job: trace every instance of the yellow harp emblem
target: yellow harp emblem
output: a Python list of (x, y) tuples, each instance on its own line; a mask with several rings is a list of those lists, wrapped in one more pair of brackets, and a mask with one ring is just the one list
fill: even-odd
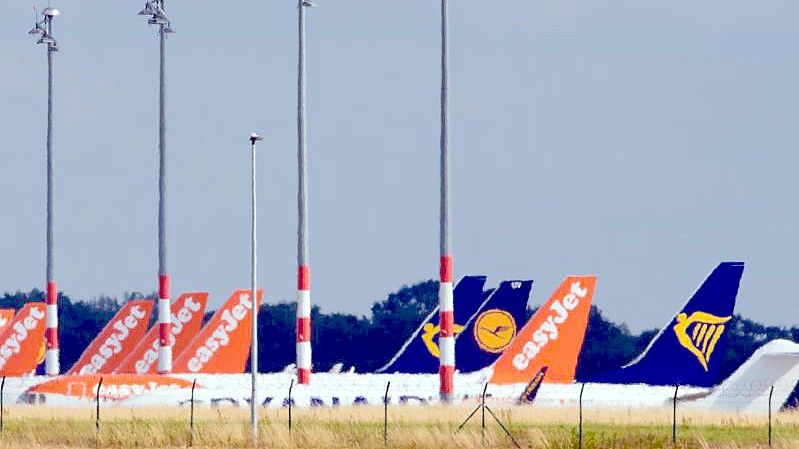
[(673, 329), (680, 344), (694, 355), (703, 367), (705, 371), (708, 371), (708, 364), (717, 342), (725, 330), (725, 325), (731, 318), (731, 316), (724, 317), (720, 317), (704, 312), (697, 311), (692, 313), (689, 317), (686, 313), (680, 313), (677, 317)]

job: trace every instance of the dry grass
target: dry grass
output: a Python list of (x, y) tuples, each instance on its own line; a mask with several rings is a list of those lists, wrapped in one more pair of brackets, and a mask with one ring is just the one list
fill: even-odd
[[(101, 410), (101, 429), (98, 437), (95, 431), (93, 413), (90, 409), (34, 406), (15, 406), (7, 409), (4, 434), (0, 440), (0, 447), (26, 449), (51, 448), (185, 448), (192, 442), (188, 408), (142, 408), (132, 409), (109, 407)], [(287, 410), (261, 410), (261, 448), (370, 448), (383, 446), (383, 412), (381, 407), (349, 407), (293, 410), (294, 429), (290, 435), (287, 425)], [(483, 443), (479, 412), (459, 434), (454, 431), (473, 409), (460, 407), (449, 408), (394, 406), (389, 411), (388, 446), (394, 448), (512, 448), (513, 444), (487, 414), (488, 430)], [(671, 409), (585, 410), (584, 448), (671, 448)], [(678, 447), (733, 449), (767, 447), (766, 417), (751, 417), (695, 411), (678, 412)], [(577, 446), (577, 409), (546, 409), (535, 407), (515, 407), (495, 410), (523, 447), (548, 448), (573, 448)], [(193, 447), (224, 448), (251, 447), (248, 410), (233, 408), (197, 408)], [(774, 448), (799, 448), (799, 413), (780, 413), (775, 417)]]

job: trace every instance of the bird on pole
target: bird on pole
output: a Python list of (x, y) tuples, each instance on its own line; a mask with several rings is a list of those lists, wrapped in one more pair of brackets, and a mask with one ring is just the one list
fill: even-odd
[(36, 15), (34, 28), (30, 30), (29, 34), (38, 37), (37, 44), (45, 44), (47, 49), (47, 112), (46, 149), (46, 296), (45, 300), (46, 304), (45, 320), (46, 324), (45, 335), (46, 346), (45, 355), (45, 374), (52, 376), (58, 375), (60, 371), (59, 360), (58, 321), (58, 308), (57, 301), (58, 291), (56, 282), (54, 278), (54, 239), (53, 226), (54, 222), (53, 201), (53, 57), (59, 48), (56, 40), (53, 35), (53, 19), (60, 15), (60, 11), (54, 7), (48, 6), (42, 10), (42, 16), (40, 20), (35, 7), (34, 11)]
[(166, 91), (165, 68), (166, 63), (165, 50), (166, 35), (174, 32), (165, 11), (165, 0), (151, 0), (146, 2), (144, 8), (137, 14), (149, 17), (148, 24), (158, 25), (159, 43), (159, 140), (158, 148), (159, 158), (158, 191), (159, 193), (158, 208), (158, 293), (157, 321), (159, 332), (159, 339), (157, 371), (162, 374), (172, 372), (172, 340), (171, 331), (170, 288), (171, 280), (166, 267), (167, 248), (166, 235), (166, 116), (165, 111)]
[(309, 0), (299, 0), (298, 5), (298, 104), (297, 108), (298, 140), (298, 243), (297, 251), (298, 261), (298, 287), (296, 333), (296, 353), (297, 379), (299, 384), (310, 384), (312, 363), (311, 338), (311, 295), (310, 290), (311, 274), (308, 250), (308, 235), (307, 166), (305, 100), (305, 10), (316, 5)]

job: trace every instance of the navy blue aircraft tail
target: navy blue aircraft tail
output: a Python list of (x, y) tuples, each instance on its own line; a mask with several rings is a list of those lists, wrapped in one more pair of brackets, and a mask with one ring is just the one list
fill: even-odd
[(654, 337), (647, 347), (635, 360), (615, 371), (587, 378), (588, 382), (614, 383), (619, 384), (683, 385), (706, 387), (714, 386), (720, 380), (718, 371), (726, 349), (726, 330), (734, 311), (735, 302), (744, 266), (743, 262), (722, 262), (715, 268), (678, 314)]
[[(424, 320), (421, 324), (386, 365), (377, 370), (378, 373), (409, 373), (413, 374), (426, 373), (438, 373), (439, 367), (437, 340), (439, 325), (439, 315), (437, 306)], [(478, 312), (485, 301), (491, 294), (493, 290), (483, 291), (486, 276), (466, 276), (459, 281), (454, 290), (454, 310), (455, 332), (460, 332), (465, 324)]]
[(527, 305), (533, 281), (529, 280), (503, 281), (497, 290), (487, 299), (478, 312), (466, 325), (464, 330), (456, 336), (456, 368), (464, 373), (477, 371), (491, 365), (511, 343), (519, 328), (525, 324)]

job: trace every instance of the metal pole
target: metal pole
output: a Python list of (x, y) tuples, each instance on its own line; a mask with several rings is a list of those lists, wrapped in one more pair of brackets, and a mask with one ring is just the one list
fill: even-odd
[(4, 433), (4, 388), (6, 376), (2, 376), (2, 382), (0, 382), (0, 433)]
[(189, 447), (193, 447), (195, 420), (194, 419), (194, 396), (196, 385), (196, 377), (193, 381), (192, 385), (190, 403), (190, 442)]
[(292, 397), (292, 391), (294, 383), (294, 379), (292, 379), (290, 385), (288, 395), (288, 426), (289, 434), (291, 434), (292, 428), (292, 408), (293, 404)]
[(449, 134), (448, 111), (448, 0), (441, 0), (441, 78), (440, 117), (441, 132), (440, 137), (440, 285), (439, 292), (440, 326), (439, 346), (440, 354), (440, 396), (443, 403), (450, 403), (454, 398), (454, 382), (455, 360), (453, 288), (453, 261), (451, 251), (449, 196), (450, 196), (449, 175), (449, 151), (448, 138)]
[(310, 294), (310, 268), (308, 250), (308, 232), (307, 175), (306, 158), (307, 160), (306, 139), (305, 100), (305, 19), (304, 12), (306, 7), (313, 6), (308, 0), (298, 0), (298, 98), (297, 109), (298, 143), (298, 226), (297, 234), (298, 240), (297, 252), (298, 262), (298, 291), (296, 349), (298, 384), (310, 384), (310, 379), (312, 362), (310, 322), (311, 303)]
[[(258, 136), (254, 133), (250, 135), (251, 149), (251, 197), (252, 201), (251, 240), (251, 293), (255, 299), (257, 299), (257, 234), (256, 229), (257, 219), (256, 196), (256, 141), (260, 140)], [(258, 361), (258, 330), (257, 326), (258, 308), (254, 306), (253, 309), (251, 323), (251, 388), (251, 423), (253, 443), (254, 447), (258, 446), (257, 405), (257, 383)], [(257, 300), (252, 303), (257, 305)]]
[[(57, 287), (54, 278), (54, 265), (53, 261), (54, 245), (53, 225), (54, 221), (53, 200), (53, 152), (52, 148), (53, 140), (53, 54), (56, 50), (54, 43), (48, 43), (47, 50), (48, 85), (47, 114), (46, 159), (46, 281), (47, 285), (46, 294), (46, 320), (47, 324), (46, 335), (45, 374), (50, 375), (58, 375), (60, 370), (59, 365), (59, 352), (57, 334)], [(52, 24), (53, 16), (45, 16), (47, 33), (52, 37)]]
[(388, 395), (390, 386), (390, 382), (391, 381), (387, 382), (385, 394), (384, 399), (384, 430), (383, 434), (384, 440), (384, 446), (387, 446), (387, 425), (388, 411), (389, 399)]
[[(169, 337), (171, 330), (170, 291), (170, 278), (167, 273), (166, 258), (167, 254), (166, 227), (166, 128), (165, 102), (166, 90), (165, 70), (166, 60), (165, 53), (166, 25), (162, 23), (159, 27), (159, 169), (158, 188), (159, 192), (158, 209), (158, 264), (159, 286), (158, 316), (159, 332), (158, 373), (169, 373), (172, 369), (172, 349)], [(165, 8), (165, 0), (160, 0), (161, 9)]]
[(101, 377), (97, 386), (96, 395), (96, 420), (95, 424), (96, 426), (96, 438), (99, 444), (100, 420), (100, 391), (103, 381), (103, 377)]

